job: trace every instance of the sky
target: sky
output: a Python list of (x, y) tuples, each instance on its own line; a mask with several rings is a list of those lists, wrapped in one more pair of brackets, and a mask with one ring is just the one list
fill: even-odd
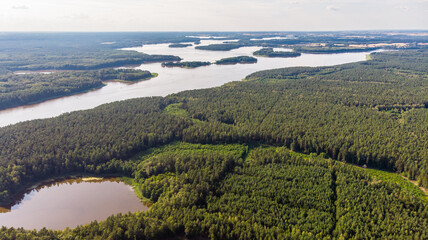
[(99, 32), (108, 31), (322, 31), (357, 30), (428, 30), (428, 0), (0, 0), (0, 31), (95, 31)]

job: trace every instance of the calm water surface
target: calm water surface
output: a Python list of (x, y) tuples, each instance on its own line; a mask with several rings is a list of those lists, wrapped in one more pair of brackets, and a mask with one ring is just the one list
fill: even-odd
[[(132, 84), (116, 82), (109, 82), (105, 87), (86, 93), (50, 100), (42, 103), (0, 111), (0, 127), (28, 120), (54, 117), (64, 113), (79, 110), (90, 109), (105, 103), (134, 98), (152, 96), (164, 96), (186, 90), (216, 87), (232, 81), (239, 81), (249, 74), (257, 71), (269, 69), (296, 66), (327, 66), (366, 60), (367, 51), (360, 53), (322, 54), (304, 54), (296, 58), (270, 58), (258, 57), (258, 63), (254, 64), (222, 65), (224, 66), (214, 65), (193, 69), (171, 68), (162, 68), (160, 63), (144, 64), (136, 68), (160, 74), (157, 78)], [(213, 62), (222, 58), (245, 55), (249, 56), (260, 47), (245, 47), (226, 52), (197, 50), (193, 46), (185, 48), (169, 48), (167, 44), (157, 44), (127, 49), (152, 54), (167, 54), (179, 56), (185, 61), (209, 61)], [(224, 42), (222, 40), (202, 40), (200, 45), (205, 45)], [(284, 51), (287, 49), (274, 49)]]
[(10, 212), (0, 213), (0, 226), (17, 227), (22, 227), (26, 229), (40, 229), (44, 227), (51, 229), (63, 229), (66, 227), (75, 227), (78, 225), (89, 223), (94, 220), (104, 220), (109, 216), (113, 214), (143, 211), (148, 209), (136, 196), (131, 187), (115, 179), (104, 179), (100, 181), (83, 181), (80, 179), (73, 179), (42, 186), (33, 190), (25, 195), (21, 202), (13, 206)]

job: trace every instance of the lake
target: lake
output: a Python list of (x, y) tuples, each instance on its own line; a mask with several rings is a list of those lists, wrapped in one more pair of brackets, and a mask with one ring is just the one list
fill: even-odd
[(43, 185), (26, 193), (21, 201), (13, 206), (9, 212), (0, 213), (0, 226), (15, 227), (22, 227), (26, 229), (40, 229), (44, 227), (51, 229), (63, 229), (67, 227), (76, 227), (76, 226), (89, 223), (94, 220), (105, 220), (108, 216), (119, 213), (126, 213), (131, 212), (144, 211), (148, 209), (136, 196), (132, 188), (119, 180), (114, 178), (98, 180), (83, 180), (79, 178), (60, 181)]
[[(105, 87), (85, 93), (49, 100), (41, 103), (8, 109), (0, 111), (0, 127), (28, 120), (48, 118), (57, 116), (63, 113), (94, 108), (99, 105), (116, 101), (134, 98), (153, 96), (164, 96), (186, 90), (216, 87), (232, 81), (239, 81), (249, 74), (257, 71), (276, 68), (299, 66), (328, 66), (366, 60), (366, 56), (369, 52), (359, 53), (323, 54), (303, 54), (299, 57), (293, 58), (273, 58), (257, 57), (258, 62), (254, 64), (222, 65), (212, 65), (194, 69), (172, 68), (163, 68), (160, 63), (143, 64), (136, 69), (148, 70), (160, 76), (149, 80), (131, 84), (118, 82), (107, 82)], [(179, 56), (185, 61), (208, 61), (213, 62), (222, 58), (245, 55), (249, 56), (261, 47), (244, 47), (228, 51), (213, 51), (197, 50), (193, 46), (185, 48), (169, 48), (167, 44), (156, 44), (126, 49), (133, 50), (150, 54), (166, 54)], [(224, 42), (222, 40), (203, 40), (200, 45), (205, 45)], [(274, 49), (285, 51), (287, 49)]]

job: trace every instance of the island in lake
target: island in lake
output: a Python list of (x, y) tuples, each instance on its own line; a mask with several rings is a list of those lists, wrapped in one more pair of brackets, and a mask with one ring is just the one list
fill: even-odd
[(272, 49), (274, 48), (263, 48), (259, 50), (254, 52), (253, 54), (254, 56), (271, 57), (282, 57), (286, 58), (291, 57), (296, 57), (301, 56), (301, 53), (297, 52), (276, 51), (275, 51)]
[(223, 43), (221, 44), (213, 44), (205, 46), (196, 46), (195, 49), (203, 50), (216, 51), (229, 51), (235, 49), (237, 49), (243, 46), (243, 45), (235, 43)]
[(241, 64), (246, 64), (257, 63), (257, 58), (252, 57), (248, 56), (240, 56), (236, 57), (224, 58), (215, 62), (215, 64), (220, 65), (232, 65), (240, 63)]
[(186, 44), (178, 43), (176, 44), (171, 44), (167, 47), (172, 48), (183, 48), (188, 47), (193, 45), (191, 44)]
[(196, 68), (198, 67), (211, 65), (211, 63), (210, 62), (194, 61), (188, 61), (184, 62), (166, 62), (161, 64), (162, 67), (173, 67), (190, 68)]
[(157, 74), (155, 73), (150, 73), (152, 72), (136, 69), (105, 69), (97, 72), (97, 76), (103, 81), (118, 81), (127, 82), (131, 83), (150, 79), (157, 76)]

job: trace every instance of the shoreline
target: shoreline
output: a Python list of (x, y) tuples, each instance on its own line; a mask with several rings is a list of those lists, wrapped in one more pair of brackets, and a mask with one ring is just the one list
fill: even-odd
[(158, 77), (159, 73), (152, 73), (151, 77), (135, 81), (119, 80), (113, 80), (101, 81), (101, 85), (98, 85), (94, 87), (75, 92), (71, 92), (67, 94), (63, 95), (59, 95), (50, 97), (43, 98), (39, 100), (20, 105), (15, 105), (10, 107), (4, 108), (0, 108), (0, 112), (10, 110), (16, 108), (25, 107), (38, 104), (49, 101), (50, 100), (58, 99), (66, 97), (73, 96), (90, 92), (100, 89), (106, 86), (107, 84), (105, 83), (114, 82), (118, 82), (126, 84), (133, 84), (144, 81), (150, 80), (154, 78)]
[(4, 108), (0, 108), (0, 111), (8, 110), (16, 108), (34, 105), (45, 102), (50, 100), (57, 99), (64, 97), (72, 96), (81, 94), (93, 91), (99, 89), (100, 89), (106, 86), (103, 81), (101, 85), (86, 89), (75, 92), (70, 92), (69, 94), (59, 95), (43, 98), (36, 101), (34, 101), (27, 103), (19, 105), (15, 105), (10, 107)]

